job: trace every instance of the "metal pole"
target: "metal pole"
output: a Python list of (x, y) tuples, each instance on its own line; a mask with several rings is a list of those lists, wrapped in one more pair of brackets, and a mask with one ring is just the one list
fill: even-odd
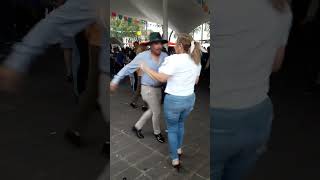
[(173, 30), (171, 30), (171, 33), (170, 33), (168, 41), (170, 42), (172, 34), (173, 34)]
[(167, 40), (168, 40), (168, 0), (163, 0), (163, 38)]

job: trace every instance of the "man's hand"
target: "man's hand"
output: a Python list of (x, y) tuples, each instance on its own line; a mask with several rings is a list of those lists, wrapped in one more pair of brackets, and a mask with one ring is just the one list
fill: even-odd
[(112, 93), (116, 91), (118, 87), (118, 85), (114, 83), (111, 82), (110, 85), (110, 92)]
[(0, 66), (0, 91), (14, 92), (18, 90), (18, 85), (20, 84), (22, 77), (22, 75), (13, 70), (3, 67)]

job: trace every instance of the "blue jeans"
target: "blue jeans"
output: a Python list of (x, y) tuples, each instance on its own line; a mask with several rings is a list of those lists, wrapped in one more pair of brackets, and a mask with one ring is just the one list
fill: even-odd
[(210, 162), (211, 168), (211, 179), (216, 180), (240, 180), (246, 177), (253, 167), (261, 152), (260, 150), (265, 146), (270, 135), (273, 116), (273, 107), (270, 99), (268, 98), (263, 102), (250, 108), (238, 110), (224, 109), (211, 109), (211, 158)]
[(167, 94), (165, 97), (164, 102), (164, 113), (166, 121), (168, 133), (169, 146), (170, 154), (171, 159), (174, 160), (178, 159), (178, 156), (177, 151), (182, 145), (184, 133), (184, 123), (186, 119), (190, 113), (193, 109), (195, 101), (195, 94), (193, 94), (189, 96), (175, 96)]

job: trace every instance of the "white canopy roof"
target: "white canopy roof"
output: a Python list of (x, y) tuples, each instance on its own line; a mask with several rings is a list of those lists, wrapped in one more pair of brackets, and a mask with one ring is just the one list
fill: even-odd
[[(177, 32), (183, 32), (188, 33), (198, 26), (205, 22), (209, 21), (209, 14), (204, 11), (201, 6), (196, 0), (168, 0), (168, 17), (169, 27)], [(161, 24), (163, 23), (163, 11), (162, 0), (110, 0), (111, 12), (115, 12), (119, 14), (140, 19)]]

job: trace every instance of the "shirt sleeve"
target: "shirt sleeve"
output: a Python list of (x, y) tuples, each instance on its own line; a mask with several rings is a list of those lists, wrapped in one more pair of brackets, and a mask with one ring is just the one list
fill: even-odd
[(175, 66), (174, 62), (172, 61), (170, 57), (166, 57), (164, 61), (160, 67), (159, 70), (159, 72), (167, 75), (171, 75), (170, 76), (174, 74), (175, 72), (176, 67)]
[(117, 75), (115, 75), (112, 81), (112, 83), (116, 84), (120, 84), (118, 83), (127, 76), (134, 73), (139, 68), (140, 64), (140, 62), (144, 59), (142, 55), (139, 55), (133, 59), (130, 63), (125, 66), (119, 71)]
[(48, 46), (55, 43), (61, 42), (64, 37), (72, 37), (86, 27), (96, 21), (96, 14), (95, 9), (88, 0), (68, 0), (65, 4), (60, 7), (49, 14), (46, 18), (42, 20), (24, 37), (22, 42), (15, 44), (13, 48), (13, 52), (7, 57), (3, 63), (4, 66), (19, 72), (24, 73), (28, 70), (33, 61), (34, 61), (35, 57), (43, 53)]

